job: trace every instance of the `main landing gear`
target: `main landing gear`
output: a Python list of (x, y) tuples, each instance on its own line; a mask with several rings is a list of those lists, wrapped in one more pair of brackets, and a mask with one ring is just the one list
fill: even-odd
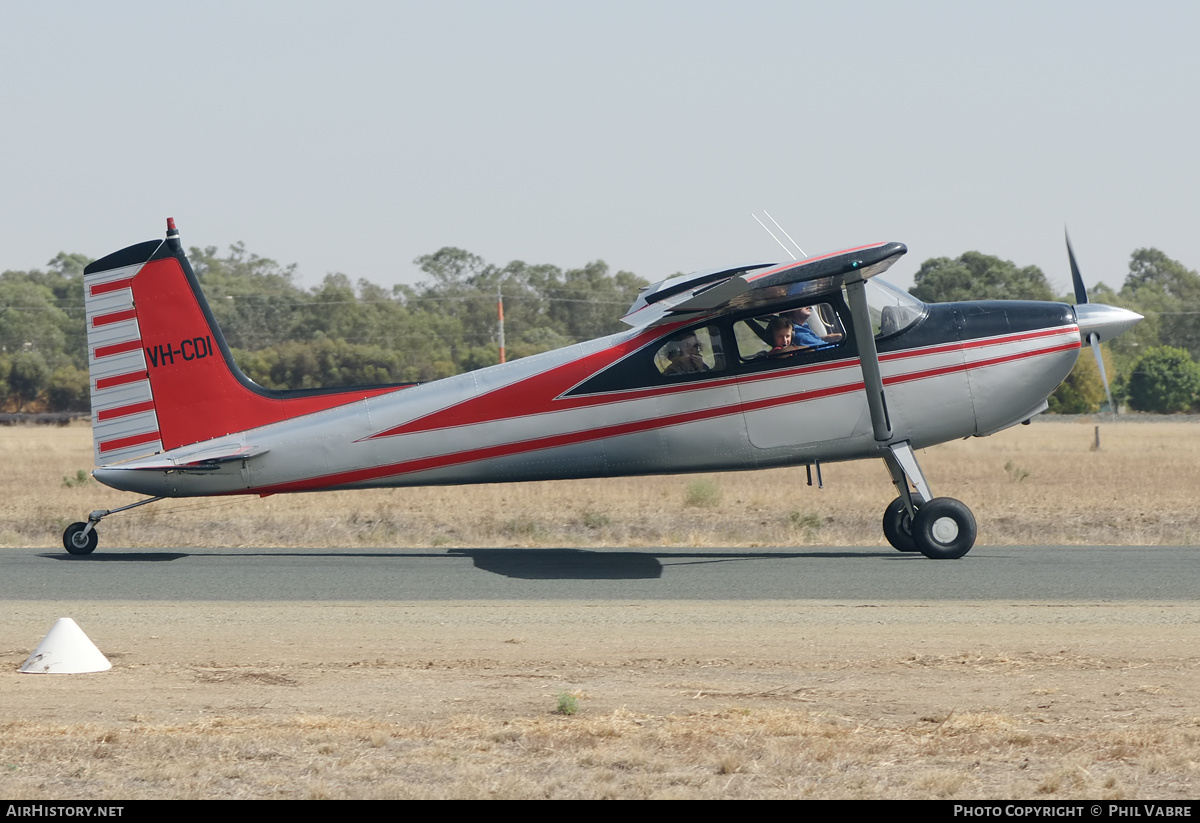
[(900, 495), (886, 509), (883, 518), (883, 532), (889, 543), (900, 552), (919, 552), (932, 559), (957, 559), (967, 554), (975, 542), (977, 531), (975, 519), (967, 506), (954, 498), (933, 498), (909, 443), (892, 444), (883, 457)]
[(67, 527), (63, 535), (63, 544), (66, 551), (73, 555), (84, 555), (91, 554), (96, 548), (98, 544), (98, 534), (95, 527), (105, 516), (134, 508), (163, 499), (160, 495), (125, 506), (110, 510), (98, 510), (90, 513), (87, 522), (76, 522)]

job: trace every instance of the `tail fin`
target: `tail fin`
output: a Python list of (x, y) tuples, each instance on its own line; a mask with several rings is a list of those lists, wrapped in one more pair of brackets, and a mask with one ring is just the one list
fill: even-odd
[(287, 392), (269, 391), (251, 382), (236, 366), (184, 252), (173, 219), (168, 219), (167, 239), (136, 244), (94, 262), (85, 269), (84, 284), (96, 466), (102, 466), (274, 423), (396, 390), (399, 386)]

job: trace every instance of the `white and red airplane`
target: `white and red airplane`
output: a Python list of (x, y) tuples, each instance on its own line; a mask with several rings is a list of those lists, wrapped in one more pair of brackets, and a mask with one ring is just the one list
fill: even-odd
[(893, 547), (935, 558), (960, 558), (973, 546), (977, 528), (971, 510), (955, 499), (933, 496), (913, 451), (956, 438), (987, 435), (1027, 420), (1047, 408), (1047, 398), (1070, 372), (1085, 341), (1096, 345), (1135, 324), (1141, 316), (1116, 307), (1088, 304), (1076, 273), (1077, 305), (1021, 301), (985, 301), (927, 305), (875, 278), (908, 251), (901, 243), (879, 243), (786, 264), (757, 263), (675, 277), (645, 288), (623, 319), (631, 330), (430, 383), (326, 390), (270, 391), (251, 382), (237, 367), (199, 287), (171, 219), (165, 239), (129, 246), (86, 267), (84, 281), (97, 481), (151, 497), (118, 509), (96, 511), (64, 532), (65, 549), (86, 555), (97, 547), (96, 525), (107, 515), (166, 498), (445, 484), (462, 484), (806, 466), (835, 461), (882, 457), (899, 494), (884, 513), (883, 532)]

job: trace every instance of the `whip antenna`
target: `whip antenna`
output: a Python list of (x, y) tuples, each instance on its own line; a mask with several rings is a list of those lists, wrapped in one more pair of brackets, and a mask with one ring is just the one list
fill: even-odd
[(776, 226), (800, 253), (806, 260), (808, 256), (796, 242), (768, 212), (767, 213), (764, 208), (764, 213)]
[(793, 260), (797, 259), (783, 242), (779, 240), (779, 239), (752, 211), (751, 215), (764, 229), (785, 251)]

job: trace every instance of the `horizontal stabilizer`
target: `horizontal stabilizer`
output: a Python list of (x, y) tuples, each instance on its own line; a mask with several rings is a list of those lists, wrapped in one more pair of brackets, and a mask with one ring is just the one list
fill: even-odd
[(142, 460), (133, 461), (117, 466), (107, 468), (111, 470), (131, 471), (214, 470), (224, 463), (255, 458), (267, 454), (270, 450), (263, 447), (234, 444), (227, 444), (220, 447), (187, 452), (168, 458), (163, 455), (158, 455)]

